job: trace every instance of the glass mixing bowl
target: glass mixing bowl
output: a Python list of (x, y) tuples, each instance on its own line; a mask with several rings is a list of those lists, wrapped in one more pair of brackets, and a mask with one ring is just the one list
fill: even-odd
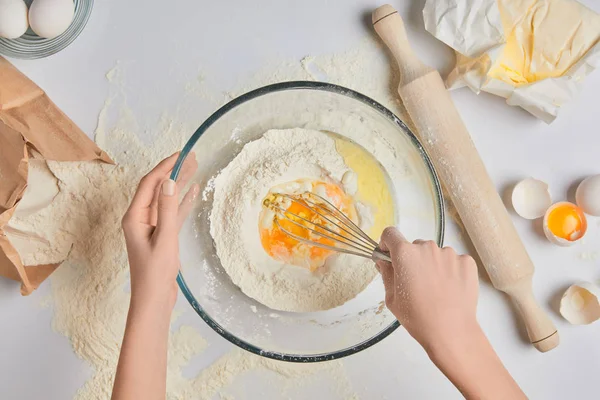
[(263, 87), (242, 95), (220, 108), (199, 127), (182, 150), (171, 176), (176, 181), (183, 162), (191, 150), (195, 152), (199, 163), (198, 172), (194, 178), (201, 188), (198, 209), (185, 223), (180, 235), (182, 268), (177, 280), (184, 295), (201, 318), (224, 338), (244, 349), (259, 355), (279, 360), (298, 362), (314, 362), (335, 359), (361, 351), (380, 341), (398, 328), (399, 323), (384, 306), (384, 288), (379, 274), (363, 292), (343, 305), (326, 311), (304, 313), (284, 312), (271, 309), (245, 295), (231, 280), (220, 264), (209, 229), (212, 200), (212, 180), (241, 150), (246, 143), (258, 139), (267, 130), (299, 127), (331, 132), (343, 135), (351, 129), (354, 137), (378, 147), (378, 153), (395, 160), (394, 171), (387, 171), (395, 201), (397, 225), (409, 240), (420, 239), (433, 240), (442, 246), (444, 229), (444, 210), (440, 184), (430, 160), (415, 136), (401, 120), (379, 103), (357, 92), (333, 84), (314, 82), (284, 82)]

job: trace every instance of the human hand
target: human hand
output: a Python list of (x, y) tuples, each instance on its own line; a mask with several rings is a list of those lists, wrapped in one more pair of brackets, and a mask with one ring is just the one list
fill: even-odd
[(384, 230), (381, 238), (380, 249), (389, 252), (393, 263), (378, 260), (377, 265), (383, 278), (386, 294), (386, 305), (411, 335), (428, 351), (434, 346), (459, 337), (469, 336), (472, 330), (479, 330), (476, 318), (476, 309), (478, 294), (478, 277), (476, 263), (469, 255), (457, 255), (453, 249), (447, 248), (440, 249), (434, 241), (416, 241), (410, 244), (396, 228), (391, 227)]
[(478, 294), (478, 279), (476, 263), (470, 256), (458, 255), (450, 248), (440, 249), (433, 241), (416, 241), (410, 244), (395, 227), (384, 229), (380, 245), (381, 250), (389, 252), (392, 262), (376, 261), (383, 278), (386, 294), (386, 305), (410, 334), (421, 344), (437, 367), (447, 376), (466, 398), (507, 399), (526, 399), (525, 395), (505, 368), (482, 331), (476, 319), (476, 309)]
[(178, 234), (182, 225), (193, 206), (193, 202), (199, 193), (199, 185), (193, 184), (180, 203), (179, 194), (194, 174), (198, 165), (194, 153), (190, 153), (184, 162), (177, 182), (170, 180), (169, 176), (180, 153), (176, 153), (162, 161), (141, 180), (130, 206), (122, 219), (122, 223), (128, 254), (130, 269), (132, 303), (166, 306), (166, 310), (172, 310), (177, 296), (176, 276), (180, 267)]

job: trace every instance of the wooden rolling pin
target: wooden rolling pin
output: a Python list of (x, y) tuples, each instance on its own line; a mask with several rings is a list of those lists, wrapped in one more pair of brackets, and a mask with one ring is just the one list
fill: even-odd
[(373, 11), (372, 17), (374, 28), (390, 50), (398, 65), (400, 73), (399, 94), (416, 128), (422, 144), (431, 158), (442, 181), (450, 196), (494, 286), (510, 296), (524, 320), (531, 343), (541, 352), (551, 350), (559, 344), (559, 336), (557, 330), (549, 318), (536, 302), (532, 290), (532, 279), (534, 267), (502, 201), (499, 196), (438, 72), (434, 69), (423, 64), (414, 54), (409, 44), (402, 19), (396, 10), (388, 4)]

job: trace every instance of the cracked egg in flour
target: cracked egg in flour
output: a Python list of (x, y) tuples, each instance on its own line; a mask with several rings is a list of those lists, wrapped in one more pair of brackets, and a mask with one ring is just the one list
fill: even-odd
[[(374, 240), (378, 240), (384, 228), (396, 223), (395, 205), (389, 178), (377, 159), (361, 146), (339, 135), (328, 132), (298, 128), (268, 131), (260, 138), (246, 144), (241, 151), (215, 178), (215, 195), (211, 217), (211, 231), (222, 266), (245, 293), (271, 308), (293, 311), (311, 311), (332, 308), (352, 299), (366, 287), (377, 274), (372, 261), (306, 244), (286, 234), (283, 230), (327, 245), (327, 239), (314, 237), (302, 226), (278, 217), (281, 227), (276, 225), (274, 211), (264, 208), (264, 201), (276, 194), (299, 194), (310, 192), (325, 198), (349, 217)], [(304, 218), (318, 223), (318, 216), (297, 204), (281, 201), (280, 208), (295, 219)]]
[[(305, 193), (314, 193), (329, 202), (355, 223), (359, 223), (354, 203), (354, 199), (335, 183), (309, 179), (301, 179), (296, 181), (279, 185), (271, 189), (263, 202), (264, 206), (261, 212), (259, 221), (259, 231), (262, 245), (265, 251), (274, 259), (285, 263), (306, 268), (313, 272), (324, 265), (327, 258), (334, 254), (333, 250), (311, 245), (295, 239), (292, 235), (327, 246), (336, 246), (335, 242), (329, 238), (319, 235), (313, 231), (319, 226), (327, 226), (327, 221), (320, 214), (300, 203), (282, 195), (301, 195)], [(353, 172), (348, 171), (343, 177), (356, 177)], [(357, 178), (346, 178), (355, 182)]]

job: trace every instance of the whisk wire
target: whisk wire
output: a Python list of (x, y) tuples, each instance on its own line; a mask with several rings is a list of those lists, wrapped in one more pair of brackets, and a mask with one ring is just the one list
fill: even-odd
[[(272, 201), (265, 201), (265, 206), (276, 212), (278, 217), (274, 219), (276, 225), (283, 233), (300, 242), (313, 246), (338, 252), (346, 253), (376, 260), (391, 261), (389, 255), (379, 249), (378, 244), (365, 233), (355, 222), (336, 207), (328, 200), (321, 196), (311, 192), (300, 195), (276, 194), (279, 198), (284, 198), (305, 208), (313, 214), (319, 216), (324, 222), (323, 224), (311, 220), (278, 205)], [(321, 238), (332, 241), (335, 245), (328, 244), (295, 234), (281, 225), (279, 220), (281, 218)]]
[[(368, 248), (375, 247), (378, 245), (368, 238), (352, 221), (326, 200), (319, 196), (315, 195), (329, 204), (331, 208), (325, 208), (325, 213), (333, 214), (336, 218), (335, 212), (339, 213), (343, 218), (348, 220), (354, 227), (350, 226), (346, 229), (344, 221), (339, 221), (340, 217), (339, 216), (337, 221), (332, 221), (328, 216), (317, 210), (317, 208), (321, 209), (322, 205), (309, 200), (303, 197), (300, 199), (287, 195), (283, 195), (283, 196), (315, 213), (333, 225), (352, 236), (362, 244)], [(319, 226), (319, 227), (339, 236), (346, 240), (350, 240), (348, 238), (334, 231), (323, 226)], [(316, 226), (316, 224), (311, 221), (306, 221), (308, 222)], [(365, 236), (369, 239), (370, 240), (365, 240)]]
[(307, 203), (314, 205), (321, 208), (324, 204), (328, 205), (327, 211), (333, 214), (339, 219), (346, 223), (354, 233), (358, 234), (358, 236), (372, 245), (376, 247), (379, 245), (372, 239), (354, 223), (351, 219), (338, 209), (326, 199), (319, 195), (312, 193), (309, 194), (316, 197), (323, 202), (322, 204), (316, 203), (313, 201), (310, 202), (306, 199)]
[[(339, 233), (323, 225), (318, 225), (312, 221), (297, 214), (284, 209), (278, 206), (271, 206), (276, 209), (277, 209), (286, 220), (301, 228), (305, 229), (323, 238), (329, 239), (355, 249), (372, 253), (375, 248), (359, 243), (355, 243)], [(313, 245), (326, 245), (294, 234), (281, 226), (281, 225), (277, 219), (275, 221), (281, 231), (297, 240)], [(336, 237), (325, 235), (317, 230), (303, 224), (289, 217), (288, 215), (301, 220), (317, 228), (325, 230)], [(332, 246), (331, 245), (329, 249), (340, 250)]]
[[(281, 226), (278, 221), (275, 222), (279, 228), (283, 232), (289, 236), (301, 242), (317, 247), (330, 250), (337, 252), (341, 252), (362, 257), (371, 258), (373, 252), (364, 251), (357, 247), (356, 251), (347, 249), (342, 250), (338, 247), (325, 244), (307, 239), (294, 234), (282, 227)], [(348, 245), (350, 247), (354, 246)]]

